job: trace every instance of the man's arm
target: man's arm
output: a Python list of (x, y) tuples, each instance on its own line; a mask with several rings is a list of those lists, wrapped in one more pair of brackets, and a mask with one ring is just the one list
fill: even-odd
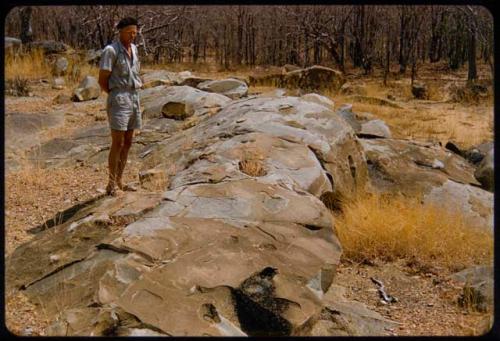
[(100, 69), (99, 72), (99, 77), (98, 82), (101, 88), (104, 92), (109, 93), (109, 78), (111, 74), (111, 71)]

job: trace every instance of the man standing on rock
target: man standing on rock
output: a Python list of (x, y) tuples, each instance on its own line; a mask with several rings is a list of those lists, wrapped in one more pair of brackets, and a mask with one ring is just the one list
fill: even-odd
[(142, 82), (139, 76), (140, 64), (136, 45), (132, 43), (137, 35), (138, 23), (136, 19), (129, 17), (125, 17), (116, 25), (119, 32), (119, 39), (104, 48), (100, 61), (99, 85), (108, 95), (106, 107), (112, 140), (108, 161), (109, 171), (109, 181), (106, 189), (107, 195), (116, 195), (124, 190), (133, 189), (122, 184), (122, 177), (133, 138), (135, 129), (140, 129), (142, 125), (138, 89), (142, 87)]

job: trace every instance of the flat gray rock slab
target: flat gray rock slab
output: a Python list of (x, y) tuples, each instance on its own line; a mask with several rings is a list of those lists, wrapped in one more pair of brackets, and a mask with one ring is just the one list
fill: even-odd
[(39, 134), (43, 130), (64, 125), (64, 112), (55, 112), (53, 113), (7, 113), (5, 116), (5, 131), (6, 153), (10, 152), (23, 151), (39, 144), (40, 142)]

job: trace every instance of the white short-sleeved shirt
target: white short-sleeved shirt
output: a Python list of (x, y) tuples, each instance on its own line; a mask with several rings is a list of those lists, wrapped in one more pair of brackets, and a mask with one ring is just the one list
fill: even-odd
[(109, 90), (118, 89), (138, 89), (142, 87), (142, 82), (139, 76), (140, 66), (136, 44), (131, 44), (132, 54), (132, 60), (130, 60), (124, 47), (119, 40), (107, 45), (104, 49), (100, 59), (100, 69), (110, 71), (111, 73), (109, 80)]

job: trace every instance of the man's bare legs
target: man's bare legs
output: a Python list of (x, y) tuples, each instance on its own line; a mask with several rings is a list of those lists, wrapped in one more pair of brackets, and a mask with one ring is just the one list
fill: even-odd
[(111, 132), (112, 142), (108, 158), (109, 180), (106, 190), (107, 194), (115, 194), (117, 189), (122, 189), (121, 179), (126, 163), (130, 147), (131, 147), (134, 130), (123, 131), (113, 130), (112, 128)]
[(119, 189), (123, 190), (122, 177), (124, 169), (126, 165), (129, 151), (131, 147), (134, 134), (134, 130), (128, 130), (124, 132), (124, 138), (123, 145), (121, 149), (119, 161), (117, 168), (116, 179), (116, 183)]

